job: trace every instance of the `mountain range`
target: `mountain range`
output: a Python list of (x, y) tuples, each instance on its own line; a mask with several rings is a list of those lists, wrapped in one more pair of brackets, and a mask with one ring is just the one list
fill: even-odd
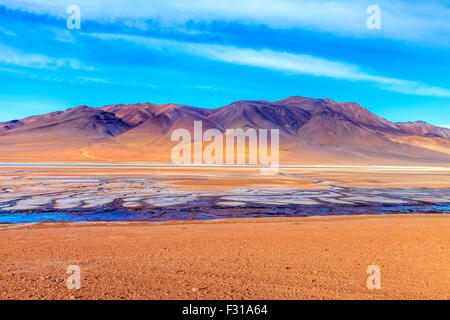
[(222, 131), (235, 128), (280, 129), (280, 164), (292, 165), (414, 165), (447, 166), (450, 162), (450, 129), (434, 126), (423, 121), (395, 123), (378, 116), (356, 103), (344, 103), (326, 99), (314, 99), (296, 96), (275, 102), (263, 101), (238, 101), (220, 108), (210, 109), (174, 104), (159, 105), (148, 103), (108, 105), (100, 108), (82, 106), (61, 111), (0, 123), (0, 161), (11, 163), (37, 162), (56, 163), (171, 163), (171, 149), (178, 142), (170, 142), (171, 133), (178, 128), (192, 130), (194, 121), (202, 121), (203, 129), (216, 128)]

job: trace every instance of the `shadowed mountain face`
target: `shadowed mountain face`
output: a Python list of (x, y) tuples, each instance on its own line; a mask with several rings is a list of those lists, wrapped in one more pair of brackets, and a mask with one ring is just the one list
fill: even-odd
[(13, 121), (4, 122), (0, 122), (0, 134), (6, 131), (22, 126), (24, 123), (18, 120), (11, 120)]
[(60, 112), (27, 118), (19, 121), (22, 124), (5, 131), (0, 136), (0, 142), (9, 144), (18, 143), (32, 143), (41, 144), (44, 142), (50, 143), (63, 142), (61, 143), (87, 141), (102, 139), (120, 134), (130, 129), (130, 126), (125, 123), (112, 113), (85, 106), (80, 106), (75, 108)]
[(450, 129), (434, 126), (423, 121), (417, 121), (415, 122), (411, 122), (399, 123), (395, 124), (406, 134), (414, 136), (431, 137), (438, 137), (446, 139), (450, 139)]
[(171, 149), (176, 143), (170, 140), (172, 132), (178, 128), (184, 128), (192, 132), (194, 121), (202, 121), (203, 129), (217, 128), (222, 132), (232, 128), (280, 129), (280, 164), (378, 164), (383, 165), (396, 164), (447, 165), (450, 160), (450, 129), (440, 128), (421, 121), (409, 123), (393, 123), (374, 114), (355, 103), (341, 103), (326, 99), (311, 99), (303, 97), (291, 97), (277, 102), (259, 101), (239, 101), (217, 109), (206, 109), (174, 104), (159, 105), (147, 103), (127, 105), (109, 105), (98, 109), (82, 106), (64, 111), (0, 123), (0, 150), (3, 155), (0, 160), (12, 162), (25, 161), (63, 161), (163, 162), (170, 163)]

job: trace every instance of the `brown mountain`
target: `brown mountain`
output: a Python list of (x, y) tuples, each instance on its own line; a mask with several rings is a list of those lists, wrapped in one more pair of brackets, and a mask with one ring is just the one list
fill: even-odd
[(239, 101), (218, 109), (206, 109), (174, 104), (159, 105), (147, 103), (124, 105), (112, 105), (96, 108), (82, 106), (64, 111), (0, 123), (0, 162), (44, 161), (149, 162), (170, 162), (171, 148), (177, 143), (170, 141), (171, 133), (178, 128), (185, 128), (192, 131), (194, 121), (202, 121), (203, 129), (216, 128), (223, 132), (228, 128), (280, 129), (280, 164), (332, 164), (425, 165), (448, 165), (450, 158), (450, 129), (442, 128), (423, 122), (393, 123), (374, 114), (356, 103), (341, 103), (326, 99), (313, 99), (302, 97), (291, 97), (277, 102), (259, 101)]
[(112, 113), (106, 112), (98, 109), (85, 106), (80, 106), (65, 111), (45, 115), (26, 118), (19, 121), (22, 125), (16, 127), (6, 131), (0, 136), (0, 141), (10, 144), (19, 143), (35, 143), (39, 144), (46, 142), (51, 144), (55, 142), (62, 142), (66, 143), (75, 141), (77, 143), (83, 140), (92, 140), (101, 139), (117, 135), (129, 130), (130, 126), (126, 124)]
[(23, 125), (24, 123), (18, 120), (11, 120), (13, 121), (4, 122), (0, 122), (0, 134), (3, 132), (19, 127)]
[(7, 161), (21, 160), (30, 161), (49, 160), (64, 161), (65, 159), (72, 160), (82, 160), (83, 158), (78, 156), (79, 149), (93, 143), (128, 131), (131, 127), (111, 113), (107, 112), (98, 109), (85, 106), (81, 106), (61, 112), (56, 112), (39, 116), (35, 116), (19, 120), (20, 124), (15, 127), (11, 128), (0, 133), (0, 149), (4, 155), (2, 158)]
[(450, 139), (450, 130), (447, 128), (443, 128), (431, 125), (423, 121), (415, 121), (417, 122), (412, 122), (398, 123), (396, 124), (404, 133), (412, 136), (435, 137), (447, 139)]

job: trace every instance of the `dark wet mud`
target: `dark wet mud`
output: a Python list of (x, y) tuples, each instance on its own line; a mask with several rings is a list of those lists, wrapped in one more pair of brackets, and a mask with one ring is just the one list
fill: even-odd
[[(345, 195), (335, 196), (334, 200), (361, 202), (348, 204), (330, 203), (322, 198), (318, 191), (311, 191), (307, 198), (318, 204), (272, 204), (268, 202), (279, 200), (281, 196), (264, 196), (258, 195), (258, 198), (265, 199), (266, 203), (259, 203), (254, 195), (247, 202), (237, 205), (231, 201), (228, 207), (227, 202), (223, 202), (223, 197), (212, 197), (204, 196), (182, 204), (170, 205), (163, 207), (152, 207), (142, 202), (136, 208), (124, 208), (124, 199), (118, 199), (108, 204), (92, 208), (53, 209), (50, 205), (44, 208), (29, 210), (0, 210), (0, 223), (6, 224), (55, 222), (108, 221), (139, 221), (202, 220), (226, 218), (291, 217), (324, 216), (329, 215), (367, 215), (390, 214), (450, 214), (450, 203), (443, 198), (443, 202), (438, 202), (439, 198), (433, 198), (434, 202), (427, 200), (410, 200), (411, 196), (407, 194), (402, 196), (401, 189), (385, 190), (390, 199), (395, 199), (405, 203), (364, 203), (365, 197), (376, 190), (367, 189), (360, 193), (361, 197), (350, 197), (346, 191)], [(419, 194), (425, 199), (430, 196), (430, 191), (436, 196), (436, 192), (442, 197), (442, 191), (447, 194), (450, 190), (428, 190), (420, 194), (414, 189), (414, 197), (417, 198)], [(235, 197), (239, 200), (245, 200), (245, 196)], [(333, 190), (338, 194), (344, 191)], [(380, 196), (379, 191), (376, 196)]]

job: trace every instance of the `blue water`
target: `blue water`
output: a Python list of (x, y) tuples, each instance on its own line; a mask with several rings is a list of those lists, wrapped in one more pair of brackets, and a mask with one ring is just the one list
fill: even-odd
[(103, 221), (155, 221), (184, 220), (202, 220), (223, 218), (268, 217), (298, 217), (332, 215), (356, 215), (399, 214), (448, 214), (450, 210), (450, 205), (446, 203), (431, 205), (383, 205), (379, 204), (367, 205), (288, 205), (284, 206), (266, 205), (258, 205), (230, 208), (217, 206), (212, 203), (204, 202), (196, 202), (188, 205), (176, 206), (164, 208), (129, 210), (123, 208), (103, 207), (94, 209), (66, 210), (38, 210), (23, 212), (0, 211), (0, 223), (4, 224), (62, 222)]

